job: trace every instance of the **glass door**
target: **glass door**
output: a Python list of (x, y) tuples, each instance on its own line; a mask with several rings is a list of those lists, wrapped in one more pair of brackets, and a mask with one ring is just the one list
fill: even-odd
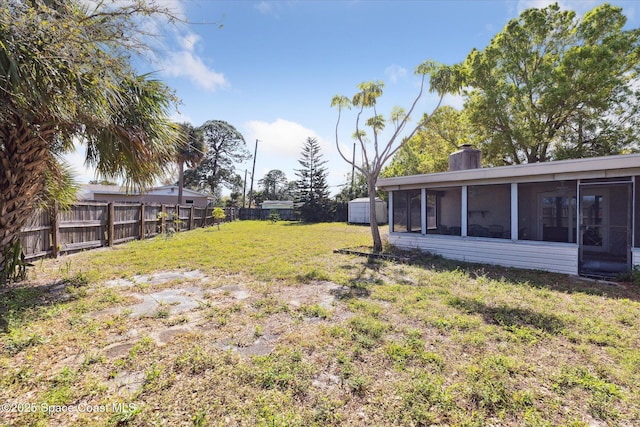
[(579, 235), (580, 251), (580, 275), (612, 278), (630, 268), (631, 232), (631, 200), (632, 190), (631, 183), (604, 183), (582, 184), (580, 188), (580, 231)]

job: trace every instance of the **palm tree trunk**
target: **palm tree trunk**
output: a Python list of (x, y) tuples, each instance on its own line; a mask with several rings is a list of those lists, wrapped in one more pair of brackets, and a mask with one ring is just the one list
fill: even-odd
[[(44, 189), (44, 176), (49, 155), (47, 138), (54, 134), (55, 129), (47, 129), (40, 127), (36, 130), (32, 129), (26, 122), (19, 117), (14, 116), (11, 120), (4, 121), (5, 124), (0, 129), (0, 249), (19, 240), (20, 231), (35, 206), (37, 197)], [(4, 260), (0, 250), (0, 267), (4, 266)]]
[(183, 161), (179, 161), (179, 171), (178, 192), (178, 205), (182, 204), (183, 193), (184, 179), (184, 163)]

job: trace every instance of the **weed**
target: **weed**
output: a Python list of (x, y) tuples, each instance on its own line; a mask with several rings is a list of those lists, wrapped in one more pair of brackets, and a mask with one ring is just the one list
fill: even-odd
[(356, 374), (349, 377), (346, 383), (350, 391), (354, 394), (360, 397), (364, 397), (368, 387), (369, 387), (370, 381), (366, 376), (360, 374)]
[(382, 338), (383, 334), (391, 328), (389, 324), (367, 316), (357, 316), (350, 319), (349, 324), (354, 333), (367, 336), (375, 340)]
[(264, 330), (262, 325), (256, 325), (254, 331), (254, 337), (257, 338), (262, 337), (264, 334)]
[(330, 276), (325, 272), (315, 267), (303, 274), (297, 276), (297, 280), (303, 283), (310, 283), (316, 281), (323, 281), (330, 280)]
[(80, 271), (75, 274), (75, 275), (67, 277), (64, 280), (68, 286), (76, 287), (77, 288), (86, 286), (91, 282), (87, 274)]
[(606, 381), (594, 375), (585, 368), (581, 367), (573, 367), (569, 366), (563, 368), (557, 378), (554, 388), (561, 394), (567, 390), (574, 387), (579, 387), (590, 392), (591, 396), (588, 403), (591, 414), (595, 417), (604, 420), (617, 418), (619, 415), (616, 409), (612, 405), (615, 401), (623, 398), (623, 394), (617, 385)]
[(141, 412), (141, 408), (137, 406), (132, 408), (127, 407), (124, 409), (115, 413), (109, 418), (108, 423), (109, 426), (124, 426), (128, 425), (133, 422), (136, 418)]
[(181, 324), (185, 324), (189, 322), (189, 320), (186, 316), (182, 315), (178, 316), (168, 318), (165, 318), (165, 320), (163, 320), (163, 324), (170, 327), (173, 326)]
[(419, 373), (414, 379), (413, 377), (407, 386), (401, 388), (400, 393), (402, 400), (402, 410), (399, 414), (404, 421), (408, 424), (425, 426), (439, 424), (450, 424), (447, 422), (447, 416), (455, 407), (454, 398), (449, 394), (448, 390), (444, 387), (442, 378), (433, 377), (425, 373)]
[(314, 407), (313, 421), (321, 425), (339, 424), (344, 418), (339, 412), (339, 408), (344, 404), (342, 402), (323, 396), (317, 398)]
[(182, 354), (175, 360), (175, 366), (178, 371), (186, 371), (192, 374), (199, 374), (215, 366), (215, 358), (198, 345), (196, 345)]
[(105, 288), (101, 293), (98, 302), (105, 304), (111, 305), (116, 304), (122, 302), (123, 298), (115, 289), (111, 288)]
[(509, 358), (502, 356), (489, 356), (469, 366), (467, 370), (467, 377), (469, 381), (470, 389), (470, 400), (479, 407), (493, 413), (497, 413), (503, 410), (511, 410), (514, 406), (511, 374), (514, 370), (514, 362)]
[(330, 316), (330, 311), (317, 304), (311, 305), (302, 305), (299, 310), (303, 316), (308, 317), (314, 317), (322, 319), (328, 319)]
[(26, 261), (25, 255), (20, 240), (16, 240), (15, 242), (6, 244), (2, 250), (2, 261), (0, 264), (0, 287), (4, 287), (9, 283), (22, 281), (26, 279), (27, 273), (27, 267), (33, 267), (34, 265)]
[(145, 391), (156, 391), (162, 388), (160, 382), (160, 377), (163, 371), (163, 369), (154, 361), (151, 366), (144, 372), (143, 389)]
[(269, 389), (288, 390), (297, 395), (301, 395), (306, 393), (310, 385), (312, 377), (315, 371), (313, 366), (303, 361), (299, 352), (294, 351), (280, 354), (274, 354), (267, 356), (254, 357), (254, 366), (245, 371), (245, 376), (251, 381), (265, 389)]
[(193, 427), (202, 427), (207, 425), (207, 411), (203, 409), (199, 409), (194, 415), (191, 419)]
[(161, 306), (153, 313), (152, 317), (156, 319), (168, 319), (170, 315), (170, 308), (165, 306)]
[(153, 345), (153, 340), (149, 337), (143, 337), (130, 349), (129, 354), (129, 358), (133, 360), (137, 358), (139, 355), (147, 353)]
[(277, 299), (273, 297), (268, 297), (266, 298), (258, 299), (251, 305), (258, 311), (255, 315), (256, 318), (260, 318), (274, 314), (282, 312), (289, 312), (289, 307)]
[(36, 332), (27, 332), (22, 329), (11, 329), (5, 338), (4, 346), (9, 355), (14, 355), (29, 347), (37, 346), (46, 342), (48, 340)]
[(106, 359), (104, 355), (101, 355), (97, 353), (90, 353), (85, 356), (84, 362), (83, 360), (82, 367), (85, 368), (85, 369), (91, 365), (99, 363), (105, 363)]

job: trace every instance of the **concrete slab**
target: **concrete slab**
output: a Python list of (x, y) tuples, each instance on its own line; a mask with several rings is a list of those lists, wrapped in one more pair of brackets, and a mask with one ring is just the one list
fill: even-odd
[(155, 285), (167, 283), (173, 281), (193, 280), (208, 281), (208, 278), (205, 274), (198, 270), (192, 270), (194, 271), (182, 272), (162, 272), (149, 275), (139, 275), (133, 276), (130, 280), (121, 278), (116, 279), (105, 282), (105, 285), (109, 287), (129, 287), (138, 284), (144, 284)]
[(143, 302), (127, 307), (131, 312), (130, 316), (134, 317), (153, 316), (161, 306), (169, 311), (170, 314), (178, 314), (196, 309), (200, 306), (203, 295), (202, 289), (195, 286), (182, 288), (172, 289), (168, 289), (148, 294), (132, 293), (130, 295), (142, 300)]

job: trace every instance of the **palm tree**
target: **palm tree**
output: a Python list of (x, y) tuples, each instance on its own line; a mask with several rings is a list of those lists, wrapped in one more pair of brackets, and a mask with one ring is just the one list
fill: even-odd
[[(77, 0), (6, 0), (0, 3), (0, 144), (0, 249), (12, 244), (18, 239), (20, 230), (37, 202), (46, 193), (47, 181), (62, 176), (59, 155), (72, 150), (75, 142), (84, 143), (87, 149), (86, 162), (105, 178), (121, 180), (129, 188), (143, 188), (149, 186), (175, 158), (176, 144), (180, 139), (177, 126), (168, 119), (168, 111), (175, 101), (173, 94), (164, 84), (145, 75), (140, 76), (129, 66), (129, 58), (139, 43), (135, 17), (167, 12), (141, 2), (109, 10), (101, 3), (91, 6)], [(4, 267), (4, 260), (0, 257), (0, 268)]]
[(182, 204), (182, 200), (184, 183), (184, 165), (186, 164), (188, 168), (193, 168), (199, 164), (204, 158), (205, 145), (202, 133), (195, 128), (189, 123), (183, 123), (179, 125), (183, 136), (183, 144), (178, 148), (177, 157), (177, 161), (179, 169), (178, 188), (178, 205)]

